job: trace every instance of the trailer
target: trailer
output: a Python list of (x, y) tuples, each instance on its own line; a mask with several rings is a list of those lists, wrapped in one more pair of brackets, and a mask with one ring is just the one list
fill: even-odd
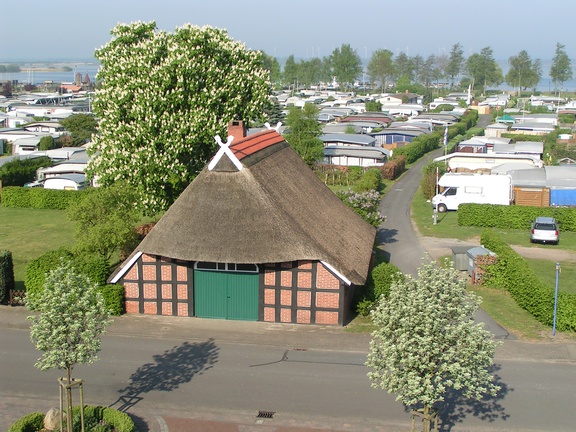
[(434, 196), (431, 201), (432, 207), (441, 213), (451, 210), (457, 210), (460, 204), (468, 203), (489, 204), (509, 205), (513, 199), (512, 181), (510, 175), (494, 175), (459, 173), (447, 173), (440, 178), (438, 182), (440, 193)]
[(90, 184), (85, 175), (81, 174), (69, 174), (61, 176), (53, 177), (48, 178), (43, 181), (43, 187), (46, 189), (71, 190), (82, 190), (87, 188)]

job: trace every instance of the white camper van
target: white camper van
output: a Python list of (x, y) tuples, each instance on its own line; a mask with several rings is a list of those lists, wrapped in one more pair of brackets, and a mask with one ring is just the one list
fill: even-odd
[(438, 212), (442, 213), (448, 210), (457, 210), (459, 205), (465, 203), (493, 204), (508, 205), (512, 202), (512, 183), (510, 175), (492, 175), (457, 173), (447, 173), (439, 179), (438, 184), (441, 192), (433, 197), (431, 201), (432, 207), (437, 209)]
[(66, 175), (52, 177), (45, 179), (43, 183), (45, 189), (73, 190), (81, 190), (85, 189), (89, 186), (89, 182), (84, 174), (68, 174)]

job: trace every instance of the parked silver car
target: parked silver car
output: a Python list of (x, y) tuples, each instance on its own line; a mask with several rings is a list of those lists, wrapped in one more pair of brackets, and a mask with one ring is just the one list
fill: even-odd
[(558, 224), (554, 218), (550, 217), (537, 217), (535, 221), (534, 220), (531, 227), (530, 240), (532, 243), (537, 242), (546, 243), (559, 244), (559, 229)]

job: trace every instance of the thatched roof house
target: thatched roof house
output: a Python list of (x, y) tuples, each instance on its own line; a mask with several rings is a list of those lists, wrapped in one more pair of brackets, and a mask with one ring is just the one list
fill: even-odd
[[(215, 292), (216, 275), (203, 274), (201, 282), (196, 273), (209, 271), (227, 273), (231, 279), (245, 271), (260, 275), (258, 283), (253, 282), (249, 317), (220, 316), (224, 318), (253, 319), (271, 321), (343, 324), (353, 287), (365, 284), (371, 260), (375, 229), (360, 218), (323, 184), (285, 140), (273, 129), (245, 137), (245, 129), (241, 122), (233, 122), (229, 130), (233, 142), (221, 143), (220, 151), (181, 195), (116, 273), (111, 281), (125, 283), (128, 312), (167, 314), (199, 316), (198, 305)], [(146, 263), (156, 263), (152, 280), (145, 275)], [(332, 306), (322, 305), (322, 293), (339, 294), (331, 297)], [(179, 286), (186, 294), (186, 299), (176, 300)], [(162, 289), (169, 292), (170, 299), (162, 299)], [(205, 317), (214, 312), (208, 304)], [(285, 287), (289, 272), (292, 283)], [(299, 306), (298, 296), (307, 298)], [(172, 308), (163, 304), (164, 300), (170, 300)], [(290, 305), (285, 305), (287, 296), (291, 296)]]

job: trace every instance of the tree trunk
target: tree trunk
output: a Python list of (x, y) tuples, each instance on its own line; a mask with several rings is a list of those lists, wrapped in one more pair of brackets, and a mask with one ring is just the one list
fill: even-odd
[(429, 415), (430, 411), (430, 407), (428, 405), (424, 405), (423, 416), (423, 432), (430, 432), (430, 426), (431, 424)]
[(72, 432), (73, 425), (72, 423), (73, 419), (72, 412), (72, 400), (71, 377), (71, 366), (67, 365), (66, 369), (67, 373), (67, 383), (68, 385), (66, 391), (66, 396), (67, 430), (68, 432)]

